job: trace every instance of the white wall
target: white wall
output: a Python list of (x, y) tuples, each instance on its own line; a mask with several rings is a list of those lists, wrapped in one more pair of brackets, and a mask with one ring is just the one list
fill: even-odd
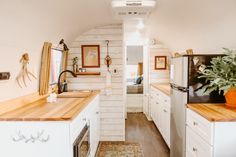
[(142, 63), (143, 61), (143, 46), (127, 46), (127, 65), (137, 65), (138, 63)]
[(23, 88), (20, 88), (17, 83), (15, 77), (16, 79), (16, 77), (20, 71), (21, 65), (19, 61), (20, 61), (21, 56), (24, 52), (28, 52), (30, 56), (30, 63), (28, 66), (29, 70), (34, 73), (37, 78), (38, 78), (39, 74), (39, 68), (41, 55), (39, 52), (42, 50), (38, 49), (38, 50), (26, 48), (16, 47), (15, 49), (14, 47), (0, 46), (0, 56), (1, 54), (0, 61), (0, 72), (10, 72), (11, 74), (10, 80), (4, 81), (0, 81), (0, 101), (2, 101), (20, 96), (35, 92), (38, 90), (38, 79), (36, 79), (32, 78), (32, 82), (28, 81), (28, 78), (26, 78), (27, 82), (27, 87), (24, 87), (22, 80), (21, 83), (23, 86)]
[[(84, 89), (97, 89), (101, 90), (101, 102), (100, 106), (101, 114), (101, 140), (108, 141), (118, 140), (119, 141), (125, 139), (125, 130), (124, 107), (124, 82), (123, 77), (124, 73), (123, 68), (123, 32), (122, 25), (107, 25), (109, 26), (99, 27), (95, 28), (88, 31), (79, 36), (72, 44), (70, 48), (68, 69), (72, 69), (72, 63), (71, 61), (73, 57), (79, 57), (79, 64), (81, 67), (81, 45), (100, 45), (101, 60), (100, 58), (101, 68), (87, 68), (87, 71), (100, 71), (102, 75), (98, 76), (79, 76), (76, 78), (69, 78), (68, 80), (69, 84), (68, 88), (73, 90)], [(104, 59), (106, 55), (107, 51), (106, 44), (106, 40), (110, 40), (109, 48), (109, 52), (112, 59), (111, 70), (117, 69), (117, 74), (112, 74), (112, 95), (106, 95), (104, 90), (105, 86), (106, 78), (106, 71), (107, 69), (104, 63)]]
[(157, 7), (150, 17), (146, 23), (148, 28), (150, 38), (155, 38), (162, 42), (169, 48), (173, 51), (177, 51), (181, 52), (187, 49), (191, 48), (197, 53), (204, 53), (209, 52), (213, 53), (217, 52), (222, 51), (222, 47), (236, 48), (236, 42), (235, 38), (236, 34), (236, 17), (235, 19), (236, 11), (235, 7), (236, 5), (236, 0), (170, 0), (161, 0), (157, 2)]
[[(162, 45), (154, 45), (149, 47), (149, 83), (168, 83), (169, 81), (169, 67), (168, 67), (170, 60), (171, 54), (169, 49)], [(167, 69), (165, 70), (155, 70), (155, 56), (167, 56)]]
[(41, 52), (44, 41), (49, 41), (56, 45), (63, 37), (68, 44), (74, 40), (77, 35), (85, 31), (98, 25), (110, 24), (115, 22), (112, 18), (109, 6), (110, 0), (101, 0), (97, 1), (91, 0), (73, 0), (69, 1), (61, 0), (42, 0), (38, 1), (26, 0), (22, 1), (18, 0), (11, 1), (7, 0), (1, 0), (0, 5), (0, 19), (1, 23), (0, 36), (0, 71), (7, 71), (11, 72), (11, 79), (8, 81), (0, 82), (0, 101), (2, 101), (37, 91), (38, 87), (38, 80), (28, 83), (28, 87), (23, 89), (19, 88), (15, 81), (15, 80), (20, 68), (19, 59), (24, 52), (28, 52), (30, 56), (30, 64), (29, 66), (36, 76), (39, 77), (39, 71), (41, 56)]

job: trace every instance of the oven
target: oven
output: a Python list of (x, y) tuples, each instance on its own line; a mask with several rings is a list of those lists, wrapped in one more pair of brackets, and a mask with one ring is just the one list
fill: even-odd
[(90, 145), (89, 138), (90, 140), (89, 133), (90, 135), (89, 130), (89, 126), (87, 125), (85, 125), (78, 137), (76, 139), (73, 145), (73, 157), (88, 157), (90, 153)]

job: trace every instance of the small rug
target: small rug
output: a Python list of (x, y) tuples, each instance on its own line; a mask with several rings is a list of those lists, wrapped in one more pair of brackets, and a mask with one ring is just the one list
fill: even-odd
[(129, 142), (100, 142), (96, 155), (96, 157), (144, 157), (143, 152), (139, 143)]

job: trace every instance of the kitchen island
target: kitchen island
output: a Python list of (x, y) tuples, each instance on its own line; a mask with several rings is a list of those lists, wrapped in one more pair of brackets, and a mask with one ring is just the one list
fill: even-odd
[(89, 128), (89, 139), (88, 143), (90, 143), (90, 156), (94, 156), (99, 142), (99, 123), (100, 119), (99, 114), (99, 91), (94, 91), (86, 97), (70, 98), (57, 98), (57, 102), (47, 103), (45, 97), (35, 102), (18, 107), (11, 107), (10, 111), (7, 107), (5, 113), (3, 108), (1, 109), (0, 120), (0, 128), (1, 132), (0, 137), (0, 156), (5, 157), (14, 157), (18, 156), (23, 157), (73, 157), (74, 155), (76, 141), (80, 136), (80, 134), (85, 127)]

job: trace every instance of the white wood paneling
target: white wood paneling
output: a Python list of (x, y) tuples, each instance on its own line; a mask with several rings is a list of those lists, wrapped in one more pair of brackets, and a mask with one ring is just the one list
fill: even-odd
[[(87, 71), (97, 71), (101, 72), (101, 76), (78, 76), (77, 78), (73, 78), (70, 76), (68, 76), (68, 85), (69, 89), (73, 90), (86, 89), (101, 89), (100, 105), (101, 109), (101, 140), (112, 141), (116, 140), (121, 141), (125, 140), (125, 130), (124, 107), (124, 90), (123, 83), (124, 85), (123, 74), (124, 74), (123, 67), (123, 30), (122, 25), (107, 25), (109, 26), (99, 27), (95, 28), (84, 33), (80, 36), (71, 44), (70, 48), (70, 52), (68, 58), (68, 69), (72, 70), (72, 58), (77, 57), (79, 58), (79, 67), (81, 67), (81, 45), (100, 45), (100, 57), (101, 68), (87, 68)], [(117, 70), (117, 73), (112, 75), (112, 95), (105, 95), (106, 73), (106, 66), (104, 63), (104, 59), (107, 53), (106, 40), (110, 40), (109, 47), (109, 52), (112, 59), (112, 64), (110, 68), (112, 71)]]
[(149, 73), (150, 83), (156, 83), (154, 82), (163, 83), (169, 82), (169, 69), (165, 70), (155, 70), (155, 56), (167, 56), (167, 64), (169, 64), (169, 60), (171, 56), (171, 55), (168, 49), (160, 46), (151, 46), (149, 49), (150, 56), (149, 59)]

